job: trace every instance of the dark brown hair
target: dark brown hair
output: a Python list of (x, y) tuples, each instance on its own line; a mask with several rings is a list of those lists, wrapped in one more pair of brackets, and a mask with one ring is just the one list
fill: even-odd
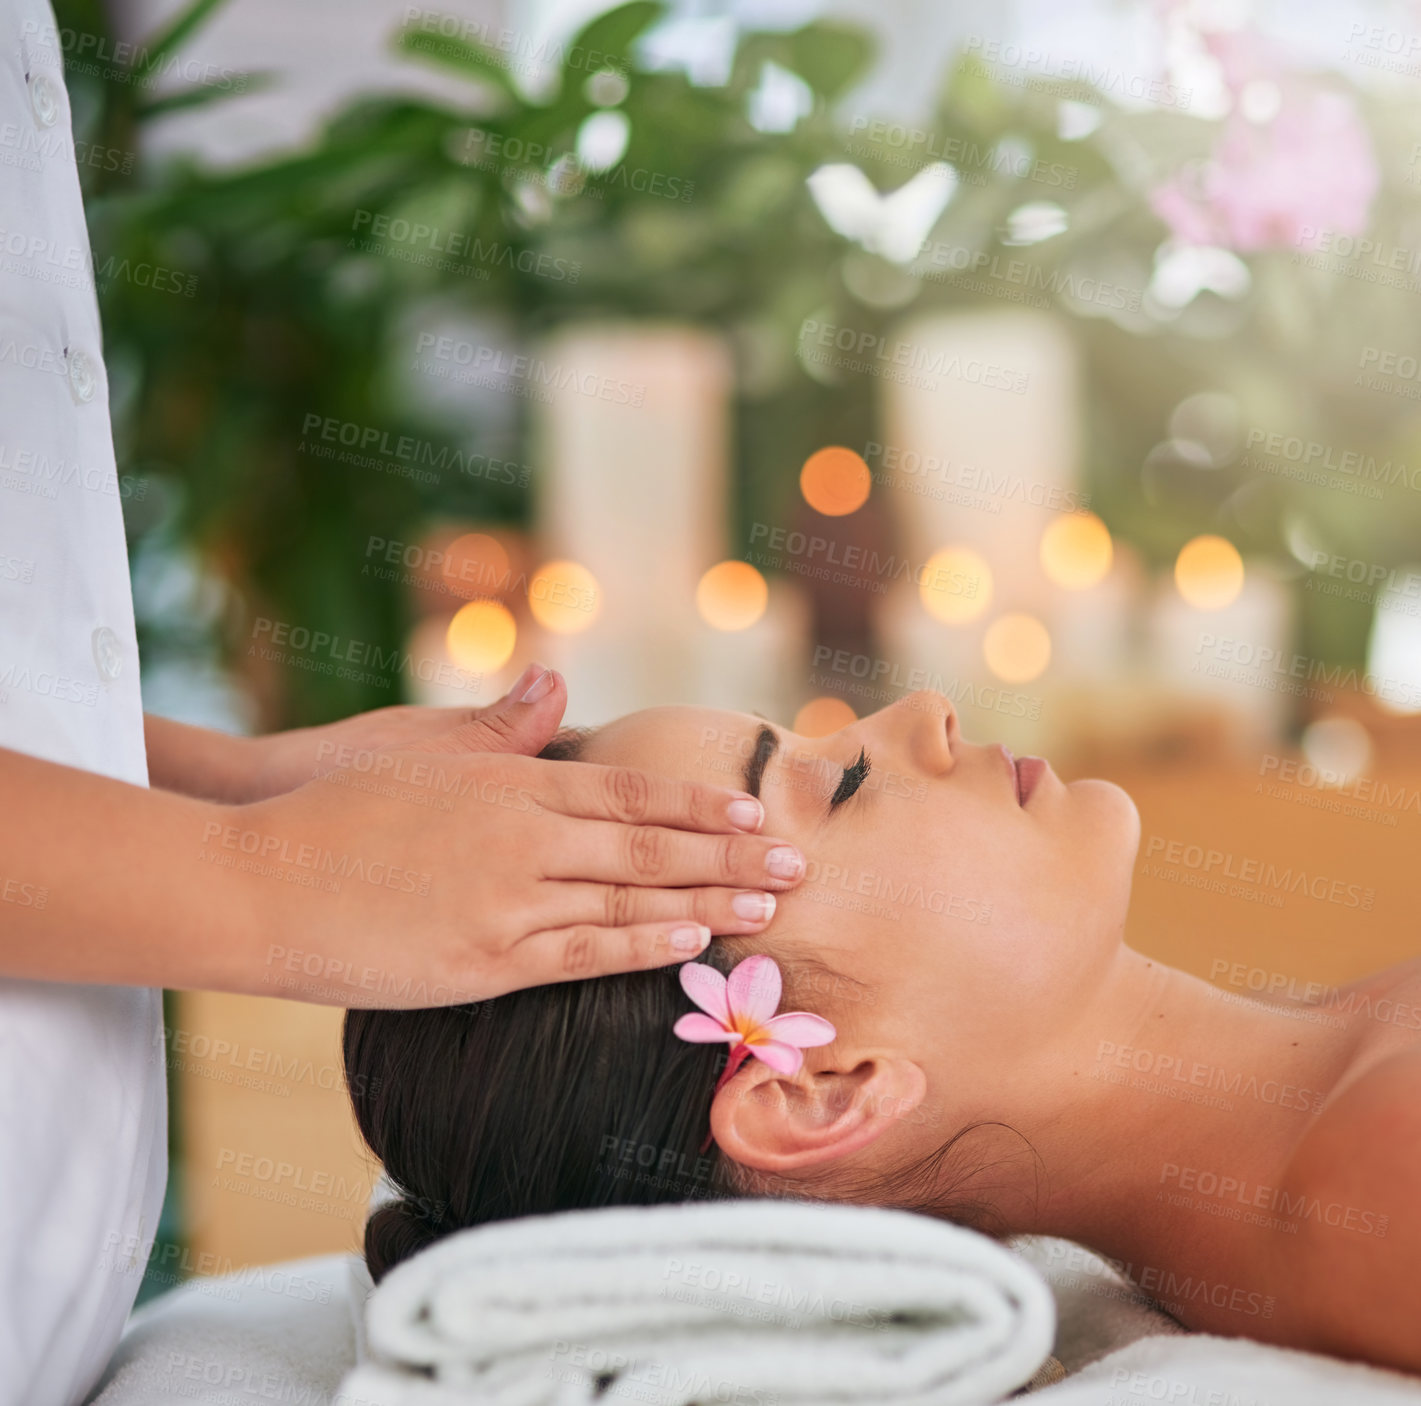
[[(365, 1231), (365, 1255), (373, 1279), (442, 1236), (486, 1222), (572, 1209), (670, 1202), (751, 1194), (753, 1174), (728, 1162), (713, 1144), (704, 1156), (713, 1088), (728, 1055), (728, 1046), (689, 1044), (671, 1033), (676, 1019), (692, 1008), (672, 968), (553, 984), (459, 1007), (400, 1011), (349, 1010), (343, 1040), (346, 1077), (359, 1129), (399, 1195), (371, 1215)], [(991, 1212), (983, 1205), (961, 1201), (949, 1212), (943, 1205), (943, 1167), (967, 1128), (922, 1162), (891, 1175), (837, 1182), (829, 1195), (842, 1199), (923, 1209), (992, 1231)], [(699, 959), (727, 971), (739, 954), (720, 941)], [(574, 755), (580, 739), (564, 733), (540, 755), (562, 760)], [(795, 965), (783, 962), (787, 996), (797, 985)], [(776, 1194), (776, 1187), (762, 1183), (753, 1194)]]

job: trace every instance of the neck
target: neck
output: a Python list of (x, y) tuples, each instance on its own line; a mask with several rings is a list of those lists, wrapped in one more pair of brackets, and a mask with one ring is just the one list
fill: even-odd
[(1206, 1200), (1251, 1199), (1263, 1189), (1277, 1186), (1297, 1145), (1358, 1053), (1359, 1033), (1307, 1021), (1258, 1001), (1236, 998), (1199, 979), (1122, 948), (1092, 1000), (1058, 1046), (1044, 1077), (1015, 1091), (1020, 1127), (1039, 1156), (1037, 1194), (1014, 1231), (1073, 1239), (1129, 1266), (1165, 1266), (1209, 1234)]

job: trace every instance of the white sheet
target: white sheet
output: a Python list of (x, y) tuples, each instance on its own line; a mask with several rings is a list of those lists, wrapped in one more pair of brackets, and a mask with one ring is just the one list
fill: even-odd
[[(136, 1315), (89, 1406), (230, 1406), (271, 1401), (284, 1406), (357, 1406), (340, 1395), (339, 1382), (357, 1361), (356, 1320), (370, 1285), (358, 1256), (332, 1256), (268, 1268), (262, 1283), (243, 1276), (194, 1281), (148, 1305)], [(1045, 1274), (1057, 1301), (1058, 1329), (1054, 1351), (1073, 1375), (1030, 1396), (1042, 1406), (1421, 1406), (1421, 1379), (1241, 1340), (1189, 1334), (1129, 1288), (1103, 1264), (1082, 1270), (1083, 1251), (1059, 1241), (1022, 1242), (1021, 1251)], [(454, 1406), (478, 1406), (477, 1399), (456, 1393)]]
[(357, 1316), (362, 1313), (370, 1282), (362, 1260), (356, 1256), (335, 1255), (252, 1269), (224, 1277), (193, 1280), (145, 1305), (130, 1320), (112, 1361), (87, 1406), (264, 1406), (355, 1406), (339, 1400), (339, 1382), (357, 1359)]
[(1417, 1406), (1421, 1401), (1421, 1379), (1317, 1355), (1257, 1344), (1243, 1339), (1190, 1334), (1144, 1337), (1098, 1360), (1066, 1380), (1033, 1394), (1030, 1400), (1043, 1406)]

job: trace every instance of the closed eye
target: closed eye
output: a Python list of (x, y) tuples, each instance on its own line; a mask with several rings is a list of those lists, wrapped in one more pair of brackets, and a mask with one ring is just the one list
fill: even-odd
[(859, 789), (871, 771), (872, 762), (862, 747), (858, 758), (843, 770), (842, 778), (830, 799), (828, 808), (831, 813), (839, 806), (852, 797)]

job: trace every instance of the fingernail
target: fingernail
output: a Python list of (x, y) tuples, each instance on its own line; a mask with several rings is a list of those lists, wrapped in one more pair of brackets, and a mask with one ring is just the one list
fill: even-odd
[(520, 702), (523, 691), (543, 672), (545, 666), (537, 663), (533, 663), (528, 665), (504, 696)]
[(743, 796), (730, 801), (727, 810), (728, 818), (731, 824), (741, 831), (753, 832), (758, 830), (764, 819), (764, 812), (762, 804), (755, 797)]
[(526, 688), (519, 697), (517, 701), (524, 703), (534, 703), (546, 696), (553, 689), (556, 677), (554, 671), (544, 668), (535, 681)]
[(766, 857), (766, 867), (768, 872), (775, 877), (785, 879), (796, 879), (804, 873), (804, 859), (798, 850), (790, 846), (780, 846), (772, 849)]
[(684, 952), (699, 952), (708, 945), (711, 935), (709, 927), (695, 924), (689, 924), (673, 928), (669, 935), (669, 943), (673, 950)]
[(731, 901), (732, 910), (736, 916), (745, 921), (767, 923), (772, 917), (776, 908), (776, 900), (773, 894), (757, 891), (744, 891), (734, 895)]

